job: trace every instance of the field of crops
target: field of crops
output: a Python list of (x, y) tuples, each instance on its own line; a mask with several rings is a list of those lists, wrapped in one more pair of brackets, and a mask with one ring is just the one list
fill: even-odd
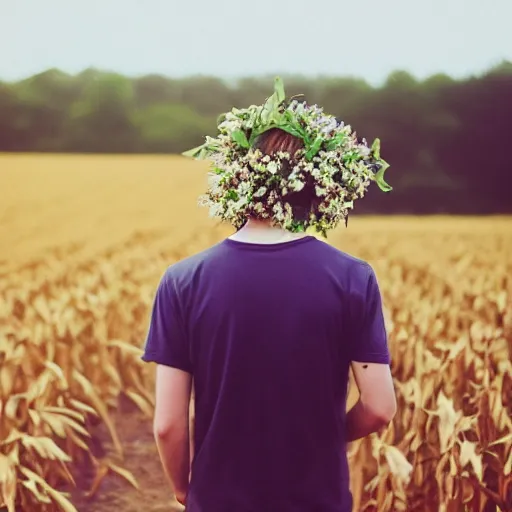
[[(231, 232), (228, 227), (219, 227), (194, 204), (205, 183), (204, 166), (169, 157), (0, 156), (0, 510), (45, 511), (177, 511), (162, 473), (151, 434), (152, 394), (152, 369), (138, 361), (155, 287), (166, 266), (216, 242)], [(512, 510), (512, 218), (355, 218), (328, 238), (330, 243), (370, 262), (378, 275), (385, 303), (399, 409), (390, 428), (350, 447), (351, 475), (356, 511), (423, 511), (446, 512)]]

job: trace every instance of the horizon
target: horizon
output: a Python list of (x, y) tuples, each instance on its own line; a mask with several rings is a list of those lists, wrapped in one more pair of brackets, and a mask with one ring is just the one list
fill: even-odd
[(381, 83), (375, 84), (369, 81), (365, 77), (346, 74), (333, 74), (323, 73), (313, 74), (286, 72), (277, 73), (265, 72), (258, 74), (234, 76), (222, 76), (217, 74), (195, 73), (184, 75), (172, 75), (156, 72), (150, 72), (138, 74), (126, 74), (115, 69), (101, 68), (92, 66), (75, 72), (71, 72), (55, 67), (43, 69), (29, 75), (13, 80), (0, 79), (0, 83), (12, 84), (19, 83), (49, 72), (57, 72), (72, 78), (77, 77), (84, 73), (91, 71), (103, 74), (112, 74), (122, 76), (131, 80), (135, 80), (150, 76), (157, 76), (171, 80), (184, 80), (198, 78), (211, 78), (216, 79), (230, 86), (237, 86), (237, 82), (246, 79), (265, 80), (280, 76), (284, 79), (320, 80), (325, 79), (343, 79), (361, 81), (375, 89), (382, 88), (394, 73), (405, 73), (411, 76), (419, 85), (437, 76), (443, 76), (454, 81), (462, 81), (482, 78), (499, 67), (512, 67), (512, 60), (504, 59), (475, 72), (460, 76), (443, 72), (436, 72), (420, 78), (406, 69), (393, 69), (383, 79)]
[[(244, 77), (287, 76), (321, 77), (325, 76), (357, 78), (379, 88), (393, 71), (405, 71), (419, 81), (442, 73), (458, 81), (481, 74), (505, 61), (512, 61), (512, 40), (509, 36), (508, 20), (512, 17), (512, 4), (507, 0), (496, 0), (488, 6), (476, 0), (432, 0), (427, 4), (413, 5), (407, 0), (390, 0), (384, 5), (377, 0), (369, 0), (364, 5), (330, 0), (316, 0), (313, 10), (309, 1), (296, 0), (292, 8), (272, 0), (260, 0), (257, 9), (251, 9), (235, 0), (172, 4), (163, 0), (147, 0), (144, 4), (137, 0), (111, 0), (107, 3), (97, 0), (70, 3), (65, 0), (48, 0), (42, 3), (31, 0), (18, 0), (3, 9), (4, 28), (0, 33), (0, 46), (7, 50), (0, 61), (0, 81), (16, 82), (54, 68), (73, 75), (90, 68), (114, 72), (131, 78), (154, 74), (176, 79), (201, 75), (215, 77), (230, 82)], [(298, 37), (289, 38), (290, 29)]]

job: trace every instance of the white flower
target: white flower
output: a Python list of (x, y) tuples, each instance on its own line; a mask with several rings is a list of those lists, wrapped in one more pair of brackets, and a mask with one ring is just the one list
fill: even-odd
[(237, 190), (238, 195), (241, 196), (247, 196), (251, 189), (251, 184), (247, 182), (241, 182), (238, 187)]
[(362, 144), (359, 148), (359, 150), (360, 154), (364, 157), (368, 157), (370, 155), (371, 151), (367, 146), (363, 145)]
[(242, 124), (240, 120), (236, 118), (233, 120), (225, 120), (218, 126), (219, 130), (224, 130), (230, 132), (236, 131), (236, 130), (241, 128)]
[(295, 192), (297, 192), (301, 191), (304, 187), (305, 186), (304, 182), (301, 181), (297, 179), (289, 182), (289, 184), (291, 189)]
[(299, 103), (298, 101), (294, 101), (290, 106), (289, 109), (299, 115), (304, 113), (306, 109), (305, 104), (306, 103)]
[(209, 213), (210, 217), (213, 217), (222, 216), (223, 210), (223, 206), (219, 203), (210, 203), (209, 206)]
[(197, 203), (200, 207), (210, 206), (210, 200), (208, 196), (209, 195), (202, 194), (204, 195), (199, 196)]
[(217, 188), (219, 185), (221, 180), (221, 176), (213, 173), (208, 175), (208, 186), (213, 189)]
[(270, 161), (267, 166), (267, 170), (272, 174), (276, 174), (279, 168), (278, 163), (274, 161)]
[(305, 171), (310, 173), (313, 174), (314, 169), (315, 171), (315, 167), (313, 163), (314, 162), (307, 162), (303, 167)]
[(320, 179), (321, 177), (321, 169), (315, 167), (310, 170), (310, 174), (316, 179)]
[(361, 197), (365, 194), (367, 186), (367, 182), (365, 181), (360, 181), (356, 190), (356, 193)]
[(255, 197), (261, 197), (267, 192), (267, 188), (265, 187), (261, 187), (252, 195)]
[(328, 135), (329, 134), (337, 128), (337, 123), (335, 118), (331, 118), (326, 116), (319, 119), (316, 124), (320, 127), (320, 133), (324, 135)]
[(278, 199), (278, 195), (275, 190), (272, 190), (269, 194), (267, 200), (267, 204), (271, 205), (276, 203), (277, 199)]
[(273, 209), (272, 209), (275, 215), (277, 220), (282, 221), (284, 218), (284, 212), (281, 204), (280, 203), (276, 203), (273, 207)]

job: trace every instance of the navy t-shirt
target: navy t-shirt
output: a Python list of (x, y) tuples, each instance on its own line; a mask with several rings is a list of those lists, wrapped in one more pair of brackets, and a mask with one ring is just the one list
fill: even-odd
[(374, 272), (368, 264), (347, 254), (312, 236), (272, 245), (247, 243), (227, 239), (202, 252), (175, 263), (166, 270), (157, 290), (143, 360), (171, 366), (193, 374), (195, 391), (195, 449), (187, 507), (187, 512), (347, 512), (352, 510), (345, 436), (345, 412), (350, 361), (386, 363), (390, 361), (379, 289)]

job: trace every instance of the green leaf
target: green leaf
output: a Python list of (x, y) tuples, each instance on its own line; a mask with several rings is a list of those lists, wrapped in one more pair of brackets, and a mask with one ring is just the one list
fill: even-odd
[(347, 164), (360, 160), (363, 157), (357, 152), (352, 150), (343, 154), (342, 158), (344, 163)]
[(384, 174), (387, 168), (389, 168), (389, 164), (380, 157), (380, 139), (375, 139), (371, 147), (371, 153), (373, 157), (377, 162), (381, 166), (377, 172), (374, 176), (374, 180), (382, 191), (387, 192), (391, 192), (392, 188), (384, 179)]
[(276, 109), (270, 113), (270, 117), (269, 121), (279, 127), (280, 127), (287, 122), (286, 121), (282, 113), (281, 113)]
[(199, 146), (190, 150), (183, 152), (182, 155), (200, 160), (207, 159), (211, 153), (218, 149), (219, 145), (218, 140), (214, 139), (208, 136), (206, 142)]
[(388, 163), (381, 159), (380, 162), (381, 167), (375, 175), (374, 178), (375, 181), (381, 190), (385, 192), (389, 192), (393, 189), (392, 188), (384, 179), (384, 174), (389, 165)]
[(259, 136), (263, 133), (273, 128), (278, 128), (292, 135), (304, 140), (304, 135), (303, 131), (290, 124), (279, 124), (271, 123), (273, 124), (266, 125), (252, 131), (249, 142), (250, 147)]
[(323, 142), (323, 138), (319, 135), (318, 135), (313, 143), (308, 149), (305, 155), (305, 156), (307, 160), (311, 160), (318, 152)]
[(239, 197), (237, 192), (235, 190), (231, 189), (227, 191), (226, 198), (229, 200), (235, 201), (238, 201)]
[(283, 80), (279, 77), (276, 77), (274, 81), (274, 94), (276, 97), (278, 104), (279, 105), (284, 102), (285, 98), (285, 92)]
[(283, 125), (279, 128), (286, 132), (301, 139), (303, 139), (303, 132), (299, 130), (293, 126), (289, 125)]
[(280, 117), (279, 107), (282, 105), (285, 100), (285, 94), (283, 81), (280, 77), (276, 77), (274, 84), (274, 92), (265, 102), (261, 111), (259, 121), (265, 125), (276, 122)]
[(342, 145), (345, 139), (346, 139), (346, 134), (343, 132), (341, 132), (336, 134), (333, 138), (326, 143), (326, 148), (329, 152), (337, 148), (341, 145)]
[(232, 133), (232, 138), (237, 144), (246, 149), (250, 147), (249, 141), (248, 141), (245, 133), (241, 130), (237, 130), (233, 132)]
[(267, 131), (273, 127), (274, 126), (270, 125), (268, 126), (261, 126), (252, 130), (251, 135), (249, 141), (250, 146), (252, 146), (254, 142), (260, 135), (266, 131)]
[(299, 233), (304, 232), (306, 231), (305, 227), (302, 221), (293, 221), (290, 225), (290, 230), (295, 233)]
[(204, 148), (204, 145), (200, 145), (202, 146), (199, 146), (190, 150), (183, 152), (182, 155), (185, 156), (193, 158), (197, 158), (201, 153)]
[(378, 160), (380, 159), (380, 139), (376, 138), (374, 141), (371, 148), (371, 151), (377, 161)]

